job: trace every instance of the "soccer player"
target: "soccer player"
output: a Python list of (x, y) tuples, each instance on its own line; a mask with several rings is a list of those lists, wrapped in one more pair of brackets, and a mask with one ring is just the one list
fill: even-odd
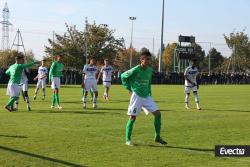
[(21, 79), (23, 71), (26, 68), (28, 68), (34, 65), (35, 64), (37, 64), (37, 62), (33, 62), (28, 64), (24, 64), (24, 56), (22, 53), (18, 53), (18, 54), (15, 59), (16, 61), (16, 63), (10, 66), (8, 70), (7, 69), (6, 74), (10, 76), (10, 77), (7, 89), (7, 95), (11, 96), (10, 97), (10, 99), (5, 107), (5, 109), (6, 109), (11, 112), (12, 110), (13, 112), (13, 107), (14, 103), (18, 98), (20, 94), (20, 90), (19, 86)]
[(104, 96), (103, 95), (104, 99), (109, 100), (109, 90), (111, 86), (112, 74), (113, 70), (112, 66), (109, 65), (109, 63), (108, 59), (105, 59), (104, 61), (104, 65), (101, 69), (100, 73), (99, 73), (97, 81), (99, 81), (99, 79), (102, 73), (103, 87), (104, 85), (105, 89)]
[(61, 85), (60, 77), (62, 77), (63, 76), (62, 71), (64, 66), (61, 62), (61, 60), (62, 56), (58, 54), (58, 55), (55, 56), (55, 60), (52, 64), (49, 71), (49, 83), (51, 83), (51, 88), (53, 89), (52, 102), (51, 108), (55, 108), (55, 105), (57, 105), (57, 107), (59, 110), (63, 108), (60, 106), (59, 95), (60, 83)]
[(199, 73), (197, 67), (197, 58), (196, 60), (195, 58), (191, 60), (191, 65), (188, 67), (186, 69), (184, 73), (185, 83), (185, 108), (189, 110), (190, 109), (189, 102), (190, 93), (192, 90), (195, 98), (195, 100), (196, 106), (198, 110), (201, 110), (201, 108), (199, 104), (198, 89), (199, 88), (197, 82), (196, 78)]
[[(22, 73), (21, 81), (19, 85), (20, 89), (20, 91), (24, 100), (27, 104), (27, 110), (30, 111), (31, 111), (30, 103), (28, 93), (28, 77), (27, 77), (29, 73), (29, 69), (27, 68), (25, 68)], [(15, 109), (17, 112), (18, 108), (19, 100), (20, 98), (18, 97), (15, 103)]]
[(153, 71), (153, 68), (150, 66), (151, 54), (149, 51), (143, 51), (140, 55), (140, 64), (133, 68), (123, 73), (121, 76), (122, 83), (127, 90), (128, 90), (131, 95), (130, 99), (130, 103), (128, 109), (128, 113), (129, 119), (126, 126), (126, 145), (130, 146), (134, 146), (133, 145), (131, 141), (131, 136), (133, 128), (133, 126), (136, 120), (136, 118), (140, 113), (142, 108), (146, 114), (152, 113), (154, 116), (155, 138), (155, 142), (164, 145), (168, 143), (162, 139), (160, 135), (161, 127), (161, 113), (156, 104), (153, 100), (151, 96), (151, 83)]
[(38, 75), (34, 78), (34, 82), (36, 80), (38, 80), (35, 92), (34, 99), (35, 101), (37, 96), (37, 95), (39, 88), (42, 88), (43, 93), (43, 97), (42, 100), (44, 100), (46, 95), (46, 81), (48, 73), (48, 69), (44, 66), (44, 60), (42, 60), (41, 63), (41, 65), (38, 69)]
[(90, 58), (90, 60), (89, 64), (85, 65), (83, 69), (83, 81), (82, 86), (84, 89), (83, 105), (83, 109), (86, 109), (86, 105), (88, 92), (92, 89), (94, 93), (93, 102), (93, 108), (96, 108), (97, 106), (97, 99), (98, 95), (97, 82), (96, 76), (98, 71), (97, 67), (95, 65), (95, 60), (94, 58)]

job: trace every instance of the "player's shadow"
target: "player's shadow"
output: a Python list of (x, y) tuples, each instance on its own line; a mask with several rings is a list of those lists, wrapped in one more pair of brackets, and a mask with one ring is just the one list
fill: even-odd
[(29, 138), (25, 136), (13, 135), (1, 135), (0, 133), (0, 137), (13, 138)]
[(147, 145), (150, 147), (157, 147), (166, 148), (179, 149), (193, 151), (209, 152), (214, 152), (214, 149), (199, 148), (186, 147), (178, 146), (173, 146), (165, 145), (167, 146), (157, 145)]
[(55, 163), (57, 163), (63, 165), (74, 167), (85, 167), (85, 166), (69, 162), (62, 160), (49, 157), (48, 157), (41, 155), (28, 152), (24, 151), (11, 148), (3, 146), (0, 146), (0, 149), (7, 151), (13, 152), (15, 153), (24, 155), (40, 159), (48, 161)]

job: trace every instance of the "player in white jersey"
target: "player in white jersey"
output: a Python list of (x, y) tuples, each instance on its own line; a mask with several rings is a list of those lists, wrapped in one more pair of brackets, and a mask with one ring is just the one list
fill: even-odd
[(93, 108), (95, 108), (97, 107), (96, 103), (97, 103), (98, 92), (97, 85), (97, 80), (96, 78), (98, 70), (96, 66), (95, 67), (95, 62), (94, 58), (90, 58), (90, 63), (85, 65), (83, 69), (83, 85), (82, 83), (84, 90), (83, 105), (83, 109), (86, 109), (87, 96), (91, 89), (94, 93), (93, 102)]
[(101, 76), (102, 74), (103, 85), (105, 88), (104, 97), (103, 95), (104, 99), (109, 100), (109, 89), (111, 86), (112, 76), (113, 70), (112, 66), (109, 65), (108, 59), (105, 59), (104, 61), (104, 65), (101, 69), (100, 73), (99, 73), (97, 81), (99, 81), (99, 79)]
[[(22, 94), (24, 100), (27, 104), (27, 110), (30, 111), (31, 111), (30, 103), (28, 93), (28, 79), (27, 75), (29, 74), (29, 68), (28, 70), (27, 68), (23, 70), (20, 84), (19, 85), (21, 91), (20, 91)], [(19, 100), (19, 96), (15, 103), (15, 110), (18, 110)]]
[(186, 93), (185, 100), (185, 105), (186, 109), (190, 109), (189, 103), (189, 99), (190, 93), (192, 90), (195, 98), (195, 100), (196, 106), (198, 110), (201, 110), (201, 108), (199, 104), (198, 89), (199, 88), (197, 82), (197, 77), (199, 73), (197, 67), (197, 59), (193, 59), (191, 60), (191, 64), (190, 66), (186, 68), (184, 75), (185, 81), (185, 95)]
[(41, 61), (41, 65), (38, 69), (38, 74), (34, 79), (34, 81), (37, 80), (37, 83), (35, 91), (34, 100), (36, 100), (37, 94), (39, 90), (39, 88), (42, 88), (43, 93), (43, 97), (42, 100), (44, 100), (46, 95), (46, 81), (48, 74), (48, 70), (44, 65), (44, 61)]

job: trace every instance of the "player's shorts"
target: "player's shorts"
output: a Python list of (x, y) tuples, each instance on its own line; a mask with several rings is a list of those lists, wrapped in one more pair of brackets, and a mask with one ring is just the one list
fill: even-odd
[(46, 88), (46, 79), (38, 79), (37, 86), (35, 87), (40, 88), (44, 88), (42, 89)]
[(53, 77), (52, 80), (51, 85), (51, 89), (57, 89), (55, 88), (59, 89), (60, 87), (60, 77)]
[(195, 92), (199, 91), (198, 90), (197, 86), (185, 86), (185, 90), (184, 93), (187, 94), (191, 92), (191, 91)]
[(18, 84), (8, 83), (6, 95), (7, 95), (11, 97), (19, 97), (20, 92), (20, 88)]
[(111, 87), (111, 81), (103, 81), (103, 85), (105, 88), (109, 87), (107, 88)]
[(97, 84), (97, 80), (95, 79), (86, 79), (85, 81), (84, 79), (85, 91), (89, 91), (88, 92), (92, 89), (93, 92), (97, 92), (98, 91)]
[(26, 81), (24, 82), (19, 84), (19, 86), (20, 90), (24, 91), (28, 91), (28, 81)]
[(130, 105), (129, 103), (128, 111), (127, 115), (134, 116), (135, 116), (139, 115), (142, 109), (145, 113), (147, 115), (150, 113), (154, 112), (158, 110), (158, 108), (156, 104), (153, 100), (151, 96), (149, 96), (145, 98), (141, 97), (137, 95), (133, 92), (130, 99)]

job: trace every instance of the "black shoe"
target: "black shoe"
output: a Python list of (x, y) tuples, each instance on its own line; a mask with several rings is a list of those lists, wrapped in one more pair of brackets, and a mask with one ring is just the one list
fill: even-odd
[(166, 144), (168, 143), (161, 138), (157, 138), (156, 137), (155, 142), (160, 144), (163, 145), (168, 145)]

